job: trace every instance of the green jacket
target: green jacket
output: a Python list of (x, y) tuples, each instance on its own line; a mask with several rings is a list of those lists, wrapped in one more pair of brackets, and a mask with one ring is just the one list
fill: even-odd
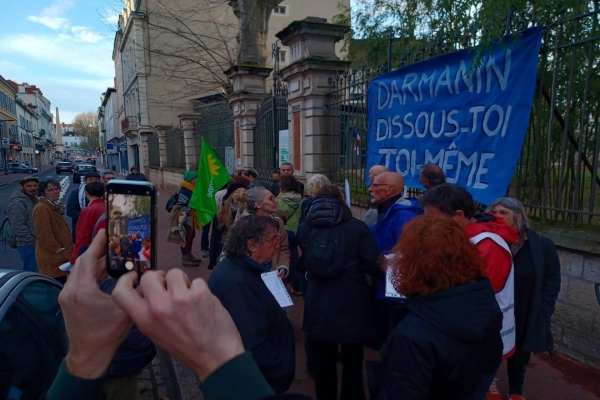
[(278, 202), (278, 210), (284, 211), (288, 217), (288, 220), (285, 226), (287, 230), (294, 231), (292, 232), (297, 233), (298, 228), (301, 214), (301, 210), (302, 196), (295, 192), (284, 192), (286, 193), (281, 193), (277, 196)]

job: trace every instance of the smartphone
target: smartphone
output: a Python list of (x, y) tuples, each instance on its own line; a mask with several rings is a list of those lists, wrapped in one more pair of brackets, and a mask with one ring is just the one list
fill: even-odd
[(157, 214), (156, 186), (149, 182), (144, 182), (120, 180), (111, 180), (107, 185), (107, 221), (106, 225), (107, 245), (107, 271), (109, 276), (117, 279), (124, 274), (133, 271), (138, 272), (138, 281), (144, 272), (157, 269), (156, 248)]

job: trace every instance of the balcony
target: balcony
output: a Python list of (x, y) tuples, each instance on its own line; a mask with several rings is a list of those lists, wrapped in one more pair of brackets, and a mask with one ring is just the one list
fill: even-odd
[(133, 131), (137, 131), (138, 124), (137, 117), (133, 116), (128, 116), (121, 120), (121, 126), (123, 134), (130, 136), (134, 136), (137, 135), (137, 132), (131, 132)]

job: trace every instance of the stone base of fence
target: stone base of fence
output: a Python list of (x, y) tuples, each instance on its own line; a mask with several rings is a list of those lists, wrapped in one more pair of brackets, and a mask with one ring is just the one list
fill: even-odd
[(183, 169), (163, 169), (154, 167), (150, 167), (150, 174), (149, 178), (151, 182), (155, 184), (158, 188), (171, 190), (172, 191), (178, 191), (180, 187), (180, 184), (183, 179), (183, 173), (186, 171)]

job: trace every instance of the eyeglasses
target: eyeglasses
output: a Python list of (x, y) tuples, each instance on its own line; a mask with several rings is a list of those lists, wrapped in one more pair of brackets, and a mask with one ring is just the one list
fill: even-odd
[(276, 234), (278, 235), (271, 237), (270, 239), (266, 239), (263, 241), (272, 244), (276, 241), (280, 241), (281, 239), (281, 234), (279, 233)]
[(267, 200), (276, 201), (277, 201), (276, 197), (273, 195), (270, 196), (265, 198), (263, 201)]
[(46, 192), (52, 193), (59, 192), (62, 190), (59, 188), (49, 188), (45, 190), (47, 191)]
[(375, 188), (383, 186), (389, 186), (393, 187), (397, 186), (395, 184), (379, 183), (377, 184), (373, 183), (372, 182), (371, 187)]

